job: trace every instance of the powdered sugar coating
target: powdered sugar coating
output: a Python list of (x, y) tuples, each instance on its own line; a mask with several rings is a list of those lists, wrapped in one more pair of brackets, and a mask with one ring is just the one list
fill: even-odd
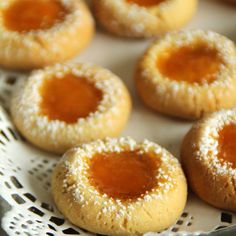
[[(185, 0), (166, 0), (158, 4), (154, 5), (150, 7), (144, 7), (139, 5), (135, 3), (128, 2), (125, 0), (114, 1), (106, 0), (102, 0), (98, 1), (94, 0), (95, 9), (95, 13), (97, 13), (97, 17), (105, 28), (114, 33), (119, 35), (131, 37), (149, 37), (161, 34), (170, 30), (177, 29), (189, 20), (196, 8), (197, 1), (193, 0), (189, 0), (185, 2)], [(183, 14), (175, 14), (176, 10), (177, 11), (181, 9)], [(106, 22), (107, 17), (109, 17), (110, 21)], [(170, 17), (174, 18), (170, 21), (169, 19)], [(185, 8), (183, 11), (183, 6)], [(101, 14), (99, 13), (104, 12)]]
[[(127, 19), (130, 23), (130, 31), (139, 34), (146, 34), (146, 25), (151, 21), (157, 21), (157, 16), (150, 11), (151, 10), (146, 8), (138, 5), (134, 3), (133, 4), (129, 3), (128, 4), (125, 0), (117, 1), (113, 1), (105, 0), (104, 3), (110, 10), (114, 11), (117, 16), (115, 17), (119, 19), (125, 18), (121, 16), (126, 16)], [(170, 1), (166, 1), (161, 4), (157, 6), (152, 7), (152, 10), (155, 9), (155, 11), (161, 12), (165, 10)], [(119, 23), (115, 20), (113, 20), (112, 23), (114, 27)], [(138, 20), (136, 19), (142, 19), (142, 21)], [(115, 9), (120, 9), (118, 10)]]
[[(120, 79), (109, 71), (94, 65), (89, 64), (71, 63), (67, 63), (63, 64), (59, 64), (40, 70), (34, 71), (30, 76), (28, 80), (23, 80), (19, 81), (13, 95), (11, 103), (11, 110), (14, 122), (23, 133), (30, 135), (30, 139), (39, 139), (43, 141), (47, 139), (56, 147), (62, 146), (65, 141), (69, 147), (79, 143), (80, 137), (83, 141), (83, 137), (95, 135), (94, 136), (99, 136), (101, 132), (107, 133), (111, 129), (115, 130), (117, 125), (120, 129), (120, 123), (125, 122), (128, 116), (130, 103), (128, 92)], [(79, 77), (84, 77), (102, 92), (102, 99), (98, 105), (97, 110), (91, 113), (85, 118), (78, 118), (76, 123), (71, 124), (58, 120), (50, 120), (46, 115), (42, 115), (40, 105), (42, 98), (40, 93), (40, 89), (44, 81), (52, 79), (59, 79), (68, 74), (72, 74)], [(107, 130), (104, 131), (105, 126)]]
[[(53, 120), (49, 120), (47, 116), (40, 114), (40, 105), (42, 98), (40, 94), (40, 87), (45, 79), (49, 79), (56, 78), (60, 79), (65, 75), (71, 73), (76, 76), (86, 78), (90, 82), (94, 84), (97, 89), (101, 90), (103, 95), (102, 99), (97, 108), (96, 112), (90, 113), (88, 117), (84, 118), (78, 118), (76, 125), (82, 124), (86, 121), (87, 122), (91, 122), (90, 125), (92, 125), (92, 118), (98, 118), (102, 115), (108, 110), (112, 111), (114, 113), (118, 112), (116, 108), (117, 98), (122, 99), (122, 92), (119, 86), (119, 82), (112, 79), (113, 75), (107, 70), (100, 70), (96, 72), (94, 71), (96, 67), (89, 64), (80, 64), (77, 68), (72, 64), (57, 64), (52, 67), (48, 67), (43, 70), (39, 70), (34, 72), (33, 73), (28, 81), (20, 81), (17, 90), (27, 90), (30, 86), (31, 90), (27, 93), (23, 93), (19, 92), (17, 97), (15, 99), (19, 100), (19, 105), (16, 109), (24, 114), (25, 125), (27, 128), (28, 120), (33, 116), (37, 115), (36, 121), (37, 125), (41, 126), (42, 130), (46, 129), (46, 126), (50, 125), (52, 130), (58, 125), (65, 127), (66, 126), (74, 126), (75, 124), (70, 125), (63, 121)], [(24, 87), (26, 82), (26, 89)]]
[[(65, 171), (65, 176), (63, 184), (63, 191), (68, 193), (69, 191), (74, 197), (74, 201), (82, 206), (88, 204), (87, 201), (92, 202), (96, 205), (103, 202), (103, 206), (101, 214), (106, 213), (112, 214), (112, 212), (119, 212), (118, 217), (131, 214), (133, 209), (138, 206), (142, 206), (143, 202), (161, 199), (165, 198), (165, 194), (166, 194), (178, 185), (174, 176), (180, 176), (180, 166), (176, 158), (175, 158), (163, 148), (156, 144), (147, 140), (140, 143), (138, 143), (130, 137), (123, 137), (122, 138), (116, 139), (108, 138), (103, 141), (101, 139), (88, 144), (83, 144), (67, 152), (61, 160), (58, 166), (63, 167)], [(111, 152), (118, 153), (125, 151), (137, 151), (143, 153), (151, 153), (160, 159), (160, 166), (156, 172), (156, 179), (159, 180), (161, 179), (165, 181), (158, 182), (157, 186), (152, 189), (133, 201), (134, 200), (129, 200), (123, 201), (119, 199), (113, 199), (105, 194), (101, 194), (96, 188), (90, 184), (89, 177), (89, 161), (96, 153), (107, 153)], [(90, 192), (89, 199), (87, 199), (88, 194)]]
[[(67, 53), (72, 57), (72, 53), (78, 52), (85, 44), (82, 39), (76, 44), (72, 40), (78, 37), (78, 33), (84, 30), (83, 26), (86, 25), (87, 29), (87, 33), (93, 30), (93, 20), (86, 7), (84, 1), (63, 0), (59, 0), (66, 10), (66, 14), (63, 19), (57, 22), (51, 27), (47, 29), (40, 29), (23, 32), (12, 31), (5, 27), (3, 15), (0, 15), (0, 31), (1, 35), (0, 46), (1, 49), (0, 60), (3, 65), (10, 68), (13, 67), (27, 69), (43, 67), (50, 64), (67, 59), (69, 57)], [(10, 6), (9, 5), (16, 0), (7, 0), (0, 4), (0, 11), (2, 11)], [(75, 51), (70, 52), (68, 43), (71, 41)], [(69, 51), (62, 52), (67, 46)], [(89, 36), (88, 41), (89, 41), (91, 36)], [(79, 46), (81, 42), (81, 46)]]
[(236, 124), (236, 109), (232, 110), (223, 110), (213, 114), (206, 119), (202, 122), (196, 125), (195, 128), (202, 130), (200, 137), (197, 143), (196, 143), (194, 156), (199, 160), (205, 163), (212, 170), (215, 175), (227, 175), (232, 176), (232, 178), (236, 179), (236, 169), (231, 167), (233, 166), (227, 161), (222, 162), (218, 157), (218, 145), (219, 131), (223, 129), (224, 126), (231, 124)]
[[(51, 27), (48, 29), (41, 29), (33, 30), (21, 33), (20, 33), (16, 31), (9, 30), (4, 24), (2, 14), (0, 17), (0, 28), (2, 32), (2, 37), (11, 37), (16, 38), (18, 37), (23, 38), (26, 40), (36, 35), (44, 38), (58, 31), (64, 30), (62, 29), (65, 28), (71, 28), (71, 25), (73, 25), (73, 29), (76, 25), (81, 24), (81, 23), (79, 19), (81, 18), (81, 14), (83, 14), (83, 13), (78, 7), (78, 3), (77, 5), (75, 1), (67, 0), (59, 0), (59, 1), (65, 9), (67, 14), (65, 15), (64, 19), (61, 20), (57, 22)], [(3, 4), (0, 4), (0, 10), (3, 11), (9, 7), (15, 0), (8, 0), (3, 2)]]
[[(158, 86), (157, 89), (159, 93), (164, 93), (171, 88), (171, 92), (174, 94), (181, 90), (185, 90), (190, 94), (194, 92), (193, 90), (206, 89), (212, 88), (220, 86), (223, 88), (228, 88), (231, 84), (230, 80), (236, 80), (236, 49), (234, 43), (230, 40), (223, 36), (211, 31), (195, 30), (186, 31), (170, 33), (161, 39), (154, 42), (148, 49), (145, 54), (145, 57), (141, 63), (142, 63), (143, 70), (142, 74), (144, 78), (147, 77), (151, 79), (154, 83), (162, 81), (162, 85)], [(184, 46), (189, 46), (201, 43), (206, 44), (210, 48), (216, 50), (219, 56), (223, 62), (220, 66), (220, 69), (216, 75), (216, 79), (211, 83), (204, 82), (203, 84), (195, 83), (191, 84), (185, 81), (176, 81), (163, 76), (160, 72), (157, 67), (157, 60), (158, 56), (162, 54), (163, 51), (174, 49), (175, 50)], [(209, 96), (213, 95), (209, 89)], [(166, 87), (165, 83), (168, 83), (168, 90)]]
[[(233, 42), (225, 37), (214, 32), (201, 30), (189, 30), (185, 31), (170, 33), (153, 43), (146, 51), (138, 63), (135, 75), (136, 88), (140, 96), (145, 103), (153, 109), (166, 114), (178, 117), (190, 119), (201, 118), (204, 114), (217, 111), (221, 109), (228, 109), (234, 107), (236, 103), (236, 48)], [(175, 53), (178, 48), (188, 48), (189, 45), (192, 48), (200, 46), (217, 54), (217, 69), (213, 76), (213, 81), (209, 82), (203, 80), (199, 83), (192, 83), (182, 80), (176, 80), (162, 74), (158, 67), (159, 65), (159, 59), (162, 60), (162, 56), (169, 55), (173, 51)], [(182, 59), (176, 58), (176, 62)]]

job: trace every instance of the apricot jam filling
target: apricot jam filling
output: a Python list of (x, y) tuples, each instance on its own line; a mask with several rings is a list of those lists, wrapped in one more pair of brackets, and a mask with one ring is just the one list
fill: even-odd
[(58, 22), (62, 21), (67, 13), (67, 11), (63, 5), (57, 0), (15, 0), (3, 13), (3, 18), (4, 24), (6, 28), (12, 31), (23, 32), (32, 31), (30, 30), (48, 29), (55, 25)]
[(225, 125), (222, 130), (219, 131), (218, 146), (218, 158), (222, 163), (226, 162), (230, 164), (232, 168), (236, 168), (236, 147), (235, 143), (236, 137), (236, 124), (228, 124), (230, 125)]
[(102, 91), (98, 89), (91, 83), (86, 79), (81, 77), (77, 77), (71, 74), (67, 74), (62, 78), (45, 79), (40, 89), (41, 100), (40, 109), (42, 115), (46, 115), (50, 120), (58, 120), (63, 121), (67, 123), (76, 123), (79, 118), (85, 118), (91, 113), (96, 111), (99, 104), (102, 99)]
[(165, 1), (166, 0), (126, 0), (126, 2), (131, 4), (133, 3), (138, 5), (142, 7), (151, 7), (156, 6)]
[(152, 157), (148, 154), (140, 154), (137, 152), (132, 151), (132, 152), (126, 151), (128, 152), (115, 153), (111, 153), (97, 154), (91, 159), (89, 171), (91, 184), (97, 188), (101, 194), (106, 194), (110, 197), (115, 199), (128, 200), (133, 200), (138, 198), (145, 194), (148, 191), (152, 190), (157, 184), (157, 180), (156, 176), (159, 166), (160, 168), (161, 161), (157, 158)]
[(209, 48), (207, 45), (201, 44), (202, 45), (183, 46), (177, 49), (173, 49), (163, 53), (157, 60), (157, 67), (162, 75), (176, 81), (184, 81), (190, 83), (196, 83), (201, 84), (206, 83), (210, 83), (216, 80), (217, 73), (219, 72), (221, 64), (223, 63), (222, 59), (219, 55), (216, 49)]

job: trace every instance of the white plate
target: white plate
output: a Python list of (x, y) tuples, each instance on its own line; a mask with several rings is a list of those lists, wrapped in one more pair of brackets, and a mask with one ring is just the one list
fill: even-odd
[[(16, 132), (4, 111), (0, 108), (0, 194), (13, 208), (6, 213), (2, 219), (2, 228), (10, 235), (59, 235), (76, 234), (92, 235), (87, 232), (72, 225), (63, 219), (63, 218), (57, 211), (52, 200), (50, 189), (50, 174), (58, 158), (47, 153), (41, 151), (24, 141)], [(132, 77), (136, 61), (149, 43), (151, 40), (132, 40), (117, 38), (107, 34), (102, 33), (98, 33), (89, 48), (82, 53), (77, 59), (78, 61), (94, 63), (106, 67), (121, 77), (127, 85), (133, 97), (133, 111), (129, 122), (123, 134), (131, 136), (138, 140), (147, 138), (162, 145), (178, 157), (180, 144), (184, 135), (190, 127), (192, 123), (163, 116), (148, 109), (140, 102), (135, 93)], [(228, 212), (223, 212), (204, 203), (192, 194), (189, 194), (188, 202), (183, 214), (174, 226), (173, 226), (161, 234), (165, 235), (176, 234), (186, 235), (192, 233), (197, 235), (201, 232), (212, 232), (220, 227), (225, 227), (236, 224), (236, 215)], [(225, 35), (236, 41), (236, 30), (235, 26), (236, 18), (236, 9), (230, 5), (226, 5), (215, 0), (200, 0), (199, 11), (187, 28), (195, 28), (210, 29), (216, 31)], [(7, 108), (11, 90), (14, 86), (14, 77), (21, 77), (21, 74), (2, 71), (0, 74), (0, 103)], [(152, 235), (155, 233), (149, 233), (146, 235)]]

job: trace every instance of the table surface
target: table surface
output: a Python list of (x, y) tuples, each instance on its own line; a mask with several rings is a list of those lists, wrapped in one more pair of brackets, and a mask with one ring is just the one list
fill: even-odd
[[(109, 69), (122, 78), (128, 86), (134, 101), (133, 105), (134, 109), (126, 129), (124, 130), (123, 135), (129, 135), (139, 140), (147, 137), (165, 147), (176, 156), (178, 157), (179, 153), (179, 146), (182, 138), (190, 127), (192, 123), (170, 118), (165, 116), (155, 114), (144, 106), (140, 106), (139, 102), (134, 91), (132, 77), (134, 68), (138, 57), (139, 57), (150, 42), (150, 40), (131, 40), (119, 38), (111, 36), (107, 37), (105, 33), (99, 31), (90, 46), (75, 59), (79, 61), (95, 63)], [(194, 29), (198, 28), (202, 29), (215, 31), (224, 35), (236, 42), (236, 5), (227, 4), (225, 0), (200, 0), (198, 10), (192, 21), (184, 29)], [(100, 43), (105, 41), (109, 48), (109, 45), (116, 43), (116, 47), (113, 47), (113, 55), (117, 60), (110, 60), (106, 57), (110, 56), (100, 47)], [(0, 197), (0, 217), (9, 207)], [(213, 235), (232, 235), (235, 233), (231, 232), (217, 233)], [(140, 122), (147, 124), (151, 123), (155, 125), (140, 127)], [(133, 53), (128, 55), (127, 57), (124, 57), (124, 52), (132, 50)], [(166, 126), (167, 124), (171, 132), (166, 132)], [(0, 228), (0, 235), (5, 236), (4, 231), (3, 233)], [(135, 132), (138, 126), (139, 128), (139, 132)], [(155, 129), (155, 134), (153, 134), (153, 129)]]

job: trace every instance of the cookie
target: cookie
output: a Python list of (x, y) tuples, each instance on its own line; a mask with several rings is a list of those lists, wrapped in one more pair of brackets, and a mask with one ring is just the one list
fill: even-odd
[(94, 13), (98, 21), (103, 28), (112, 33), (116, 35), (128, 37), (150, 37), (159, 35), (165, 33), (169, 31), (178, 29), (187, 23), (192, 17), (196, 10), (197, 6), (197, 0), (127, 0), (122, 0), (116, 1), (104, 0), (96, 1), (98, 0), (93, 0), (93, 5)]
[(74, 224), (91, 232), (107, 235), (140, 235), (146, 232), (152, 231), (157, 232), (163, 230), (173, 224), (180, 216), (185, 206), (187, 193), (187, 187), (185, 177), (177, 160), (168, 152), (158, 145), (147, 140), (139, 143), (130, 138), (120, 138), (118, 139), (107, 139), (104, 141), (99, 140), (91, 143), (81, 145), (68, 151), (64, 156), (55, 169), (52, 178), (52, 191), (55, 202), (60, 212)]
[(6, 68), (13, 69), (21, 69), (25, 70), (39, 68), (59, 62), (62, 62), (75, 56), (84, 48), (89, 44), (94, 32), (94, 23), (91, 15), (87, 7), (84, 2), (80, 0), (76, 1), (72, 0), (67, 1), (63, 0), (5, 0), (4, 3), (0, 4), (0, 28), (1, 32), (0, 45), (0, 65)]
[(155, 41), (146, 51), (137, 64), (135, 75), (135, 82), (137, 91), (140, 97), (147, 106), (159, 112), (173, 116), (188, 119), (196, 119), (200, 118), (207, 113), (210, 113), (222, 109), (230, 108), (236, 105), (236, 48), (233, 42), (225, 37), (213, 32), (197, 30), (172, 33), (167, 35), (159, 40)]
[(11, 105), (11, 114), (13, 122), (24, 137), (32, 143), (41, 148), (56, 153), (63, 153), (69, 148), (78, 144), (109, 136), (113, 137), (119, 135), (128, 120), (131, 108), (131, 100), (128, 92), (124, 84), (118, 77), (107, 70), (94, 65), (75, 63), (66, 63), (48, 67), (43, 70), (34, 71), (27, 80), (19, 81), (12, 98)]
[(235, 157), (236, 153), (235, 139), (236, 139), (236, 110), (222, 110), (222, 111), (214, 113), (195, 124), (186, 136), (183, 142), (181, 150), (181, 160), (189, 183), (192, 189), (201, 199), (214, 206), (225, 210), (236, 211), (236, 163)]

